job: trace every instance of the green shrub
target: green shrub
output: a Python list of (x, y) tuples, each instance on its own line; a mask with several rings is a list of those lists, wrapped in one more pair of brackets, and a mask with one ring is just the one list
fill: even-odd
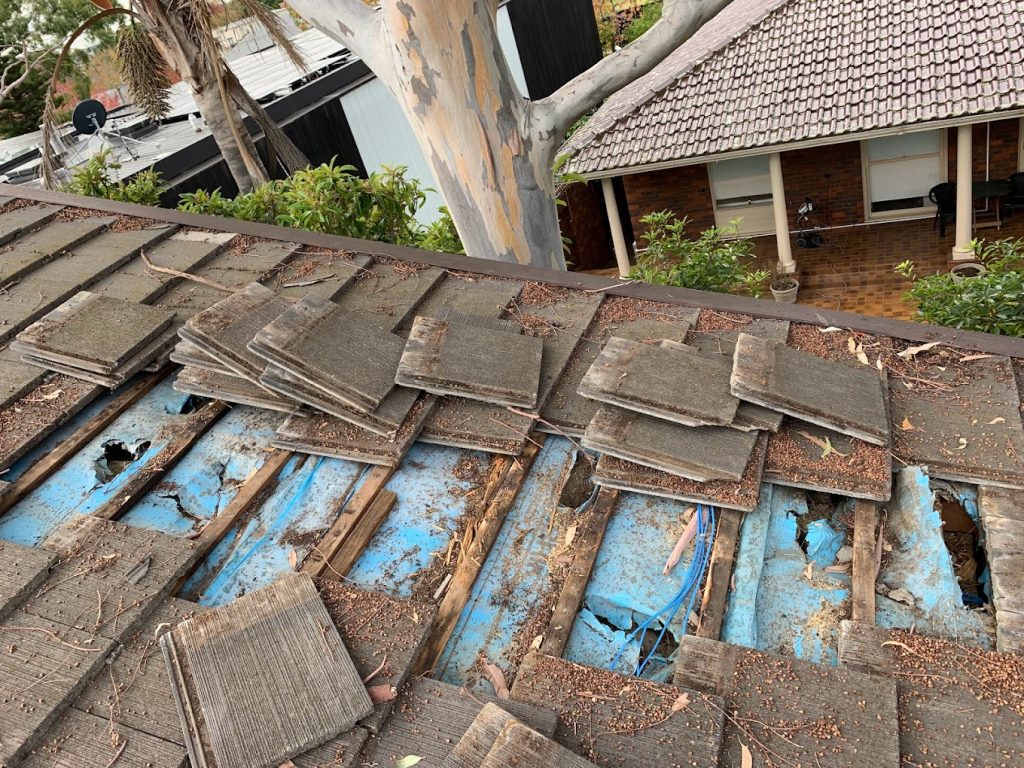
[(763, 292), (765, 283), (771, 276), (767, 270), (758, 270), (751, 255), (753, 247), (752, 241), (738, 236), (739, 228), (738, 220), (723, 228), (713, 227), (703, 232), (695, 239), (688, 237), (685, 230), (688, 219), (679, 219), (668, 210), (649, 214), (639, 219), (647, 231), (642, 238), (647, 244), (647, 249), (638, 255), (637, 264), (629, 277), (647, 282), (724, 293), (747, 294), (758, 298)]
[(353, 166), (336, 166), (333, 162), (301, 170), (286, 179), (264, 183), (249, 193), (226, 199), (218, 190), (182, 194), (178, 208), (183, 211), (223, 216), (351, 237), (460, 253), (462, 249), (448, 212), (442, 208), (442, 218), (426, 228), (415, 217), (426, 201), (426, 190), (415, 180), (406, 177), (406, 167), (385, 168), (366, 179), (359, 178)]
[(121, 164), (109, 161), (109, 149), (104, 148), (91, 157), (85, 164), (74, 170), (69, 181), (64, 187), (64, 191), (76, 194), (125, 202), (155, 206), (159, 204), (163, 186), (160, 174), (151, 169), (140, 172), (127, 181), (114, 180), (112, 173), (120, 169)]
[(447, 207), (440, 207), (441, 217), (427, 226), (424, 230), (418, 246), (428, 250), (446, 253), (459, 254), (464, 254), (464, 249), (449, 211)]
[(636, 18), (626, 26), (621, 35), (621, 46), (633, 42), (646, 32), (660, 19), (662, 11), (662, 4), (661, 0), (647, 3)]
[(927, 323), (1003, 335), (1024, 336), (1024, 240), (1006, 239), (992, 242), (974, 241), (972, 246), (979, 261), (985, 264), (987, 272), (983, 275), (956, 280), (949, 272), (916, 277), (914, 263), (906, 260), (895, 267), (897, 273), (914, 280), (912, 288), (904, 295), (904, 299), (917, 305), (916, 319)]

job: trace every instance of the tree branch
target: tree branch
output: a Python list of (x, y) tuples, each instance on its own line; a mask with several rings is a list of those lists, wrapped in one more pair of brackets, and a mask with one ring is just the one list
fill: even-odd
[(290, 0), (289, 5), (297, 14), (328, 36), (338, 41), (358, 56), (382, 80), (391, 81), (390, 63), (381, 12), (360, 0), (334, 0), (328, 3), (321, 0)]
[(634, 42), (604, 58), (592, 67), (567, 83), (551, 95), (532, 104), (532, 130), (535, 136), (559, 145), (567, 130), (578, 117), (614, 93), (650, 71), (728, 4), (729, 0), (665, 0), (661, 18), (649, 30)]

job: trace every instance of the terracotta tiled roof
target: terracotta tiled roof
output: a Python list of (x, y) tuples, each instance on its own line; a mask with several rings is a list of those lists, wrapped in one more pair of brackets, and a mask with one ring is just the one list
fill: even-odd
[(976, 0), (965, 2), (926, 0), (736, 0), (646, 76), (614, 95), (564, 147), (574, 155), (570, 169), (586, 174), (921, 123), (1024, 107), (1024, 1)]

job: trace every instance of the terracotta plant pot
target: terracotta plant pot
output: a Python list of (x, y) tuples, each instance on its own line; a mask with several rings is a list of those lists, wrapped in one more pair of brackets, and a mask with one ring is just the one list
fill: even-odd
[(796, 301), (799, 288), (799, 281), (793, 277), (786, 276), (776, 278), (770, 285), (771, 292), (776, 302), (783, 303), (795, 303)]

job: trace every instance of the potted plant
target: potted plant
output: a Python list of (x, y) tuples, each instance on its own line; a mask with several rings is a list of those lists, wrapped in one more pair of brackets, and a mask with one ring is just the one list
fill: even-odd
[(795, 303), (799, 287), (799, 282), (795, 275), (779, 275), (770, 283), (770, 290), (776, 302), (785, 303)]
[(951, 275), (954, 282), (958, 283), (962, 282), (965, 278), (978, 277), (986, 274), (987, 270), (984, 264), (977, 262), (965, 262), (954, 266), (951, 270)]

